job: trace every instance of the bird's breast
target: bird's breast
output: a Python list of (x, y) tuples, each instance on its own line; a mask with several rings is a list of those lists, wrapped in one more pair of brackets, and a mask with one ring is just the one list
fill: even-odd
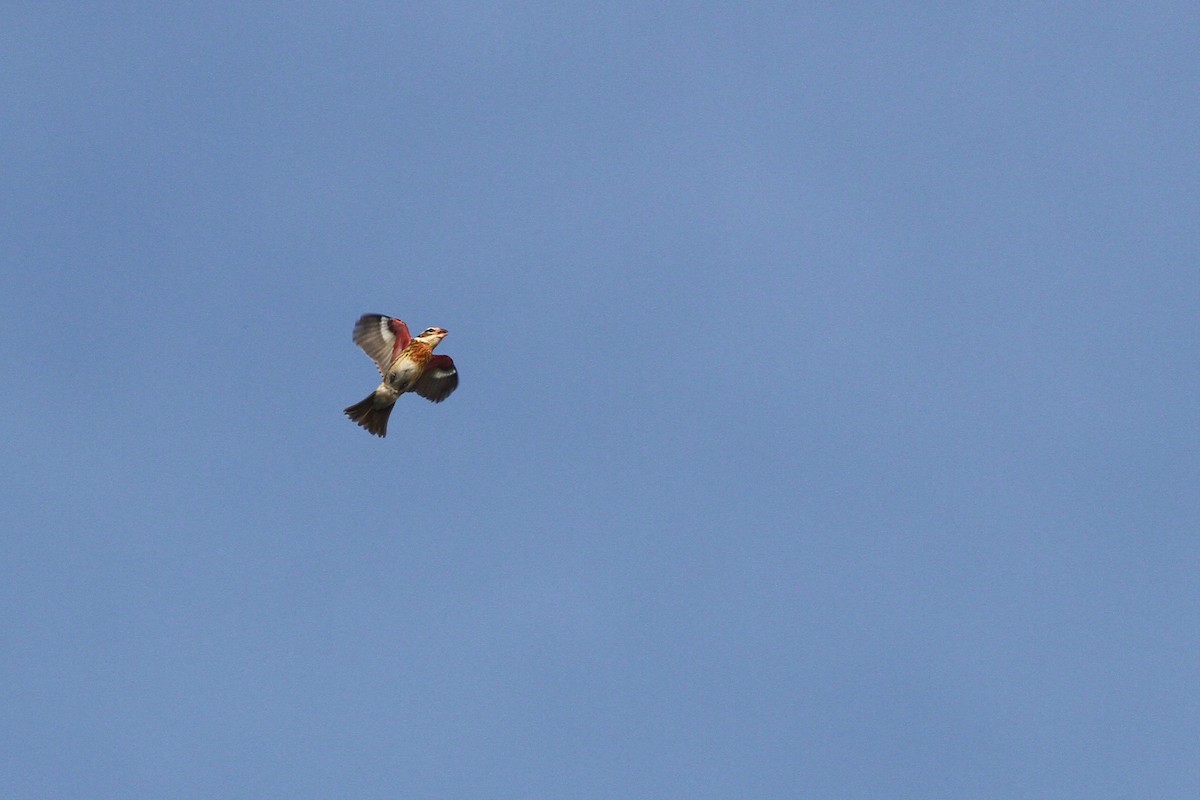
[(423, 372), (432, 355), (432, 348), (423, 342), (413, 341), (403, 350), (390, 367), (387, 374), (387, 383), (401, 392), (407, 391)]
[(429, 345), (419, 341), (414, 340), (400, 353), (393, 364), (393, 369), (403, 364), (411, 364), (420, 369), (426, 365), (432, 356), (432, 349)]

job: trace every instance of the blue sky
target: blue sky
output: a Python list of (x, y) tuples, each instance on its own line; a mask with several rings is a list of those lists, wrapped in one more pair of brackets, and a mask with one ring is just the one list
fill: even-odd
[[(0, 35), (3, 290), (0, 294), (2, 525), (0, 791), (7, 798), (253, 797), (458, 798), (1192, 798), (1200, 794), (1200, 235), (1200, 65), (1195, 56), (1200, 14), (1185, 4), (379, 4), (35, 4), (8, 7)], [(445, 327), (462, 384), (443, 405), (402, 397), (386, 441), (366, 435), (340, 414), (375, 385), (375, 369), (349, 338), (364, 311)]]

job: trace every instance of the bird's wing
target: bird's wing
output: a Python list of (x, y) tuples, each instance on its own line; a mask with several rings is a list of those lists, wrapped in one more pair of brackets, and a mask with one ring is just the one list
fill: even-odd
[(456, 388), (458, 384), (458, 374), (452, 359), (446, 355), (433, 355), (424, 371), (413, 387), (413, 391), (425, 398), (435, 403), (439, 403), (448, 397)]
[(412, 340), (406, 324), (402, 320), (378, 314), (365, 314), (358, 319), (353, 332), (353, 340), (376, 364), (381, 374), (385, 374), (398, 355)]

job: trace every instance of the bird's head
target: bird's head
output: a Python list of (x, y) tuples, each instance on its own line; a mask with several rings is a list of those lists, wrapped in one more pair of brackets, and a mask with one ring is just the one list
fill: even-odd
[(427, 329), (415, 338), (427, 344), (431, 347), (435, 347), (448, 333), (444, 328), (432, 327)]

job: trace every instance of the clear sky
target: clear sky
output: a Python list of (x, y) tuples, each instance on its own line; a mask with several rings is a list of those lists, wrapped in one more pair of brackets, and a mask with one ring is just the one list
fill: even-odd
[[(6, 798), (1198, 798), (1200, 786), (1200, 11), (1187, 3), (518, 4), (327, 3), (8, 3), (0, 27), (0, 264), (0, 564), (0, 795)], [(349, 335), (364, 311), (447, 328), (462, 384), (443, 405), (402, 397), (386, 441), (369, 436), (340, 414), (377, 384), (377, 372)]]

